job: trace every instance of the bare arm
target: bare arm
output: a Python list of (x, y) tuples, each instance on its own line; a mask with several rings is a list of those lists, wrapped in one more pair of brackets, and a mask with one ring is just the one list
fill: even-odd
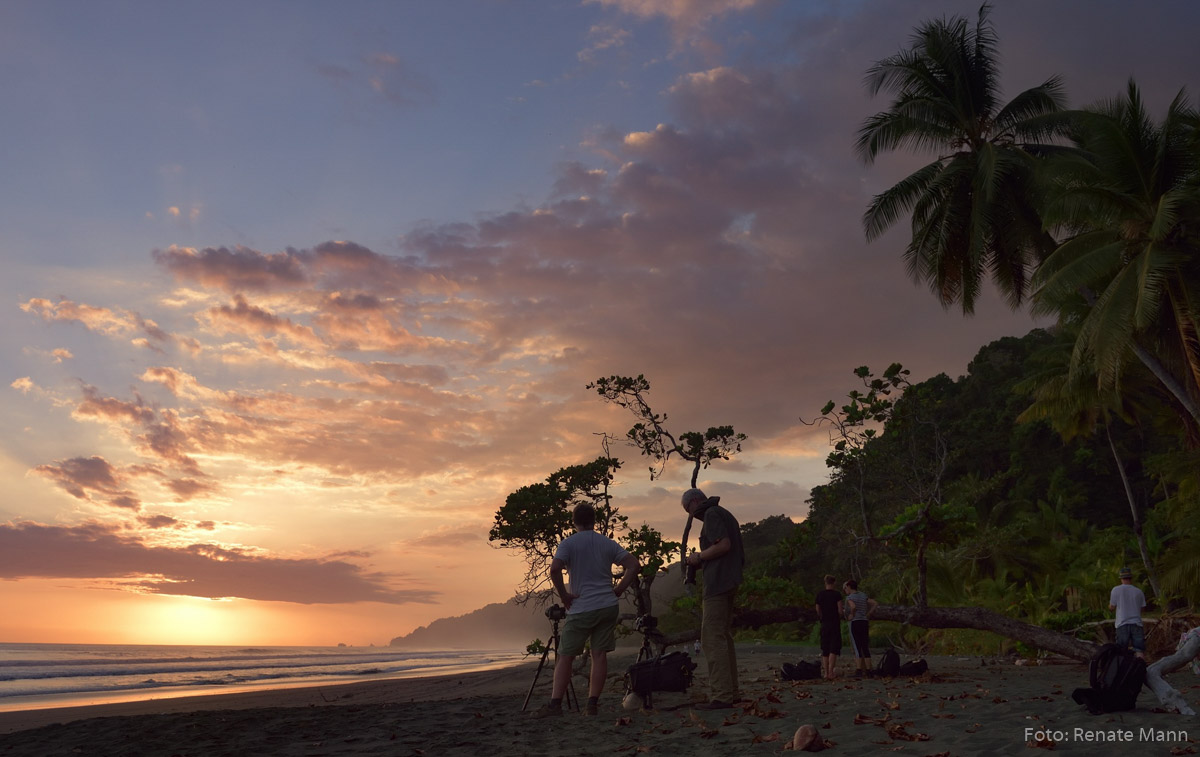
[(614, 588), (614, 594), (620, 596), (637, 578), (640, 572), (640, 564), (636, 557), (632, 555), (627, 555), (625, 559), (620, 562), (620, 566), (624, 568), (624, 574), (620, 580)]
[(688, 556), (687, 561), (689, 565), (699, 566), (705, 561), (716, 559), (728, 553), (733, 548), (729, 537), (724, 537), (703, 550)]
[(551, 563), (550, 570), (551, 580), (560, 598), (565, 609), (569, 610), (575, 596), (569, 593), (564, 583), (562, 573), (565, 563), (558, 558), (554, 558)]
[(878, 604), (878, 602), (872, 598), (868, 598), (867, 604), (868, 606), (867, 613), (867, 617), (870, 618)]

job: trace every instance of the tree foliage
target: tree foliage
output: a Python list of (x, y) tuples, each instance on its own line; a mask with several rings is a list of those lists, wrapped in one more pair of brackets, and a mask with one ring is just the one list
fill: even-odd
[[(1200, 500), (1183, 465), (1168, 470), (1167, 461), (1177, 460), (1179, 437), (1162, 433), (1162, 427), (1131, 425), (1112, 415), (1110, 433), (1077, 433), (1066, 441), (1046, 420), (1026, 413), (1034, 399), (1029, 378), (1044, 373), (1043, 361), (1062, 337), (1037, 329), (1021, 339), (1005, 338), (984, 347), (957, 381), (941, 375), (910, 386), (894, 402), (881, 428), (852, 456), (835, 457), (829, 483), (813, 488), (809, 516), (789, 539), (797, 575), (860, 574), (865, 587), (881, 601), (922, 606), (920, 550), (924, 543), (927, 604), (983, 607), (1036, 624), (1063, 612), (1107, 612), (1108, 592), (1121, 565), (1142, 563), (1138, 534), (1131, 528), (1129, 494), (1137, 500), (1146, 550), (1155, 564), (1179, 566), (1172, 581), (1162, 580), (1164, 596), (1194, 603), (1198, 589), (1179, 580), (1191, 570), (1192, 532), (1181, 528), (1180, 514), (1200, 510)], [(913, 431), (925, 436), (927, 449), (934, 450), (931, 425), (912, 424), (921, 413), (933, 418), (946, 442), (939, 496), (918, 496), (904, 476), (912, 477)], [(855, 552), (858, 537), (849, 525), (860, 521), (864, 494), (873, 520), (881, 524), (872, 549)], [(1113, 447), (1119, 450), (1124, 467), (1113, 465)], [(923, 456), (931, 464), (937, 454)]]
[(854, 373), (862, 382), (866, 390), (852, 389), (848, 395), (848, 402), (837, 409), (834, 401), (830, 400), (821, 410), (821, 414), (812, 424), (829, 426), (831, 450), (826, 460), (827, 466), (843, 476), (851, 476), (858, 495), (863, 527), (861, 538), (872, 539), (874, 535), (864, 487), (867, 450), (866, 444), (876, 438), (880, 428), (890, 418), (895, 402), (891, 397), (893, 392), (907, 385), (909, 372), (898, 363), (894, 363), (877, 379), (866, 365), (855, 369)]
[(614, 375), (600, 378), (586, 385), (587, 389), (593, 389), (606, 401), (630, 411), (637, 420), (625, 435), (625, 441), (654, 462), (649, 468), (651, 481), (661, 476), (671, 457), (675, 456), (692, 463), (691, 486), (696, 487), (699, 471), (717, 460), (727, 460), (739, 451), (747, 435), (734, 431), (732, 426), (714, 426), (702, 431), (686, 431), (676, 436), (666, 428), (667, 415), (654, 412), (647, 399), (651, 384), (640, 374), (635, 378)]
[(517, 594), (523, 600), (548, 598), (549, 568), (558, 544), (574, 532), (573, 511), (576, 505), (586, 503), (593, 505), (597, 516), (595, 531), (607, 537), (617, 539), (628, 552), (638, 558), (641, 570), (635, 585), (635, 604), (639, 615), (651, 614), (650, 588), (671, 554), (680, 547), (678, 543), (664, 540), (659, 532), (646, 524), (632, 529), (609, 495), (609, 487), (622, 463), (614, 457), (602, 456), (590, 462), (563, 468), (549, 476), (545, 481), (525, 486), (510, 494), (495, 515), (488, 539), (503, 548), (513, 549), (521, 553), (526, 562), (526, 574)]
[(574, 531), (572, 513), (575, 506), (582, 503), (592, 504), (596, 511), (596, 531), (610, 538), (627, 527), (627, 518), (614, 509), (607, 490), (620, 466), (620, 460), (602, 456), (588, 463), (565, 467), (548, 476), (545, 481), (525, 486), (508, 495), (504, 504), (496, 512), (493, 525), (489, 532), (489, 541), (496, 542), (503, 548), (513, 549), (521, 553), (526, 563), (526, 576), (517, 594), (526, 598), (545, 588), (549, 581), (549, 568), (558, 544)]
[(1073, 234), (1048, 258), (1035, 275), (1034, 313), (1071, 320), (1075, 337), (1070, 362), (1071, 374), (1086, 372), (1104, 390), (1118, 390), (1131, 364), (1145, 364), (1171, 393), (1195, 439), (1200, 440), (1200, 232), (1200, 137), (1197, 114), (1181, 91), (1157, 124), (1147, 113), (1138, 86), (1130, 80), (1123, 96), (1102, 102), (1079, 117), (1073, 136), (1078, 152), (1047, 164), (1051, 188), (1044, 211), (1046, 222), (1069, 229)]

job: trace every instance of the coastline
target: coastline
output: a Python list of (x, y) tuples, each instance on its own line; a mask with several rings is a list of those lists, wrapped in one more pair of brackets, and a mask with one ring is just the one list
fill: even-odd
[[(531, 719), (519, 710), (536, 671), (536, 661), (508, 668), (472, 673), (77, 707), (0, 713), (0, 755), (93, 755), (328, 754), (534, 754), (557, 755), (643, 753), (708, 757), (731, 754), (779, 755), (799, 725), (810, 723), (833, 745), (831, 753), (866, 756), (887, 750), (911, 755), (1009, 755), (1035, 746), (1075, 754), (1191, 755), (1200, 752), (1200, 721), (1159, 710), (1156, 698), (1144, 690), (1135, 711), (1092, 716), (1070, 699), (1073, 688), (1086, 685), (1086, 666), (1071, 661), (1032, 666), (979, 658), (930, 657), (930, 673), (918, 678), (780, 682), (775, 672), (783, 662), (800, 659), (802, 648), (739, 645), (739, 667), (746, 704), (730, 711), (698, 711), (688, 706), (705, 695), (703, 662), (690, 692), (656, 694), (654, 711), (623, 710), (621, 676), (634, 655), (621, 649), (610, 658), (610, 673), (598, 718), (587, 718), (573, 711), (548, 721)], [(1172, 681), (1194, 705), (1200, 693), (1190, 674), (1177, 674)], [(540, 676), (528, 709), (544, 703), (550, 680), (548, 667)], [(851, 664), (842, 657), (840, 671), (848, 672)]]
[(247, 710), (270, 708), (304, 708), (353, 704), (378, 704), (423, 701), (435, 702), (472, 696), (503, 696), (507, 694), (511, 677), (527, 675), (526, 690), (536, 671), (537, 663), (521, 663), (516, 666), (430, 676), (419, 676), (272, 688), (259, 687), (252, 690), (228, 691), (180, 696), (165, 696), (127, 701), (80, 705), (48, 706), (41, 705), (29, 709), (0, 711), (0, 736), (23, 730), (93, 718), (123, 717), (208, 711)]

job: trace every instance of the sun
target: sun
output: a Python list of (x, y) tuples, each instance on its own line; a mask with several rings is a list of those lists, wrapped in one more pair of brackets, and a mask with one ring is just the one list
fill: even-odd
[(193, 645), (236, 645), (252, 642), (256, 626), (252, 616), (258, 614), (258, 610), (245, 606), (250, 603), (233, 600), (213, 600), (204, 598), (180, 596), (145, 597), (133, 613), (135, 626), (129, 630), (137, 643)]

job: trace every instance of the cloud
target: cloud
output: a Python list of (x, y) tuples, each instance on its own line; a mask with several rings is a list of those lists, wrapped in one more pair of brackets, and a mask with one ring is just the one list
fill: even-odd
[(55, 303), (43, 298), (33, 298), (19, 306), (23, 311), (36, 314), (48, 321), (73, 321), (81, 323), (89, 329), (110, 336), (121, 336), (140, 333), (157, 343), (169, 340), (169, 335), (162, 331), (154, 321), (147, 319), (136, 313), (119, 308), (101, 308), (73, 302), (64, 298)]
[(151, 516), (140, 516), (137, 521), (147, 528), (152, 529), (174, 528), (182, 525), (176, 518), (161, 514)]
[(335, 559), (294, 559), (266, 556), (240, 549), (208, 544), (193, 544), (183, 547), (155, 546), (138, 537), (119, 533), (117, 527), (93, 523), (68, 527), (22, 522), (0, 524), (0, 577), (8, 579), (39, 578), (113, 579), (130, 591), (212, 598), (237, 598), (310, 604), (335, 604), (377, 602), (392, 604), (427, 603), (436, 600), (437, 592), (422, 588), (397, 586), (398, 576), (369, 572), (351, 562)]
[(643, 20), (663, 18), (668, 22), (677, 43), (685, 42), (711, 55), (720, 54), (712, 39), (706, 38), (703, 34), (713, 21), (727, 15), (770, 5), (776, 0), (584, 0), (589, 3), (597, 3)]
[(310, 347), (320, 347), (324, 343), (310, 328), (298, 325), (286, 318), (281, 318), (260, 307), (249, 304), (243, 295), (236, 294), (233, 307), (227, 305), (211, 308), (205, 313), (210, 325), (216, 333), (233, 332), (257, 336), (282, 335), (297, 344)]
[(607, 25), (594, 25), (588, 30), (588, 46), (577, 53), (578, 59), (584, 63), (592, 63), (602, 51), (620, 48), (631, 38), (632, 34), (627, 30)]
[(437, 89), (433, 79), (393, 53), (380, 52), (365, 56), (360, 60), (350, 64), (321, 63), (314, 65), (314, 71), (347, 95), (359, 97), (369, 93), (371, 98), (379, 98), (392, 105), (403, 108), (411, 108), (431, 105), (436, 102)]
[(62, 489), (78, 499), (91, 502), (98, 500), (113, 507), (136, 510), (140, 508), (141, 502), (127, 486), (129, 475), (115, 468), (106, 460), (99, 456), (73, 458), (36, 466), (32, 471), (55, 482)]
[(225, 247), (198, 249), (172, 246), (164, 250), (155, 250), (153, 254), (155, 261), (164, 266), (178, 278), (234, 292), (244, 290), (268, 290), (275, 287), (302, 285), (305, 281), (299, 261), (290, 252), (264, 255), (240, 246), (230, 249)]
[[(129, 374), (135, 386), (106, 391), (86, 385), (75, 401), (75, 418), (104, 422), (152, 472), (117, 469), (117, 487), (147, 504), (286, 491), (289, 498), (331, 498), (334, 485), (353, 493), (351, 507), (443, 518), (474, 524), (510, 490), (599, 453), (598, 431), (622, 434), (634, 421), (583, 388), (597, 376), (646, 373), (654, 388), (648, 399), (677, 432), (730, 423), (750, 435), (744, 455), (709, 469), (713, 493), (726, 492), (744, 522), (780, 513), (803, 516), (806, 466), (820, 468), (821, 433), (798, 422), (851, 385), (851, 368), (873, 360), (901, 360), (918, 375), (957, 368), (990, 337), (1018, 332), (1030, 322), (1005, 312), (968, 322), (946, 316), (931, 297), (905, 280), (897, 244), (865, 245), (858, 219), (871, 194), (848, 145), (865, 111), (856, 72), (851, 96), (814, 105), (812, 89), (798, 65), (757, 66), (711, 66), (679, 76), (664, 92), (667, 117), (631, 130), (597, 128), (583, 145), (588, 157), (558, 165), (545, 201), (452, 223), (419, 225), (403, 236), (390, 255), (350, 240), (319, 241), (311, 246), (264, 251), (247, 246), (167, 247), (152, 258), (179, 286), (156, 301), (177, 325), (157, 343), (178, 348), (172, 354), (139, 353)], [(27, 310), (47, 319), (88, 322), (96, 332), (149, 336), (136, 315), (117, 309), (29, 301)], [(474, 542), (483, 530), (458, 526), (444, 532), (424, 530), (410, 545), (433, 549)], [(60, 465), (41, 474), (103, 502), (109, 490), (86, 487)], [(676, 513), (674, 497), (630, 501), (630, 514)], [(644, 460), (620, 446), (624, 482), (645, 483)], [(163, 520), (150, 520), (163, 535), (184, 530)], [(757, 488), (746, 482), (768, 477), (777, 483)]]
[(219, 487), (214, 482), (193, 478), (181, 478), (167, 480), (165, 486), (176, 495), (176, 501), (183, 502), (188, 501), (198, 496), (211, 494), (217, 491)]
[(663, 17), (680, 24), (691, 26), (728, 13), (747, 10), (754, 7), (768, 4), (772, 0), (588, 0), (586, 1), (617, 8), (623, 12), (644, 18)]
[[(676, 415), (686, 428), (731, 423), (763, 441), (797, 435), (797, 417), (820, 406), (795, 397), (797, 383), (819, 368), (803, 355), (820, 355), (821, 364), (862, 364), (840, 333), (906, 327), (892, 342), (900, 359), (923, 332), (913, 304), (927, 302), (923, 292), (904, 290), (892, 300), (893, 316), (880, 324), (868, 307), (840, 309), (841, 331), (813, 326), (829, 321), (827, 292), (845, 292), (847, 301), (872, 291), (895, 290), (899, 259), (888, 249), (866, 250), (856, 219), (867, 195), (847, 166), (854, 158), (809, 150), (811, 109), (796, 68), (714, 67), (680, 76), (665, 93), (675, 118), (652, 129), (594, 135), (596, 164), (561, 164), (546, 203), (464, 222), (421, 226), (401, 239), (398, 254), (384, 254), (344, 239), (273, 252), (244, 247), (167, 248), (152, 255), (190, 294), (170, 300), (179, 315), (193, 314), (200, 331), (160, 337), (191, 346), (176, 365), (149, 365), (140, 378), (172, 393), (159, 407), (86, 389), (75, 416), (109, 421), (123, 429), (139, 454), (177, 469), (163, 485), (175, 497), (202, 496), (210, 491), (200, 460), (249, 460), (262, 467), (305, 466), (333, 475), (396, 482), (463, 471), (508, 479), (536, 469), (548, 454), (577, 460), (596, 444), (590, 433), (626, 422), (583, 393), (583, 384), (599, 375), (645, 373), (653, 379), (655, 402), (689, 411)], [(49, 316), (137, 328), (137, 317), (109, 309), (31, 301), (30, 309)], [(217, 381), (213, 365), (247, 379), (237, 384)], [(922, 309), (920, 318), (943, 317), (935, 306)], [(226, 293), (231, 299), (213, 304), (212, 293)]]
[(429, 105), (435, 101), (435, 88), (431, 79), (394, 55), (387, 53), (378, 53), (367, 57), (368, 81), (372, 90), (393, 104), (400, 106)]
[(185, 422), (175, 411), (155, 409), (149, 406), (136, 393), (132, 400), (124, 400), (102, 395), (96, 387), (84, 385), (82, 389), (82, 397), (73, 411), (74, 417), (99, 420), (126, 430), (129, 437), (142, 455), (173, 464), (189, 474), (196, 476), (201, 475), (197, 463), (188, 453), (190, 446)]
[(404, 543), (405, 549), (428, 549), (439, 550), (447, 548), (457, 549), (478, 544), (487, 540), (487, 526), (453, 526), (440, 528), (433, 532), (423, 534)]

